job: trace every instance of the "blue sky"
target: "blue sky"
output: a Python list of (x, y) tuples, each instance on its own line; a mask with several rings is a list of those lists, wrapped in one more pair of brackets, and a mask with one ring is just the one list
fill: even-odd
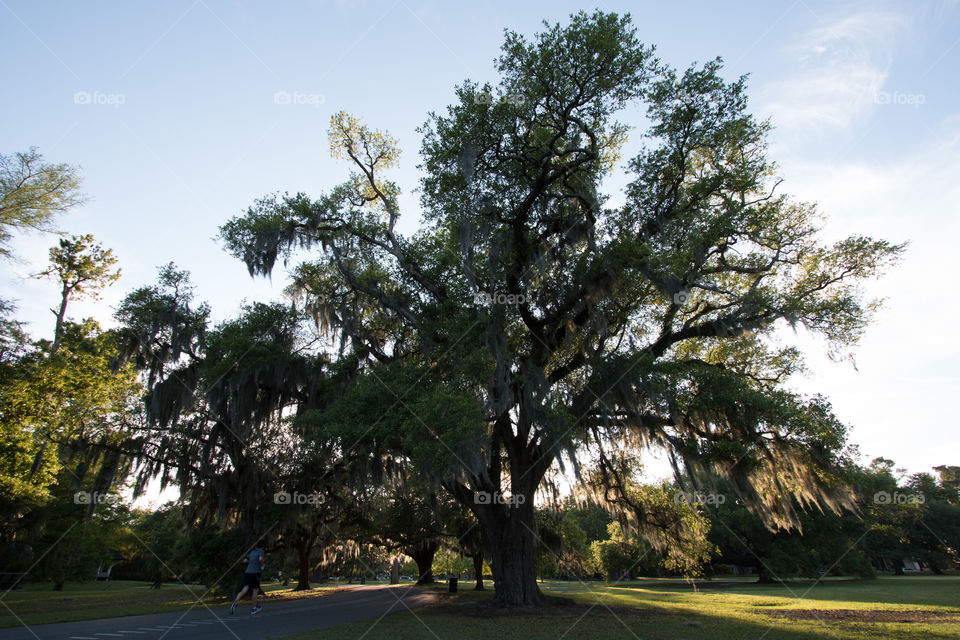
[[(867, 459), (883, 454), (913, 472), (960, 462), (960, 431), (951, 396), (958, 389), (958, 341), (950, 337), (960, 306), (954, 294), (960, 195), (960, 2), (742, 2), (610, 3), (520, 2), (319, 1), (263, 3), (207, 0), (84, 3), (0, 0), (1, 152), (7, 154), (36, 145), (48, 160), (81, 164), (90, 202), (60, 219), (63, 231), (93, 234), (118, 255), (124, 276), (98, 303), (76, 304), (70, 314), (108, 320), (111, 309), (129, 289), (155, 281), (156, 267), (171, 260), (192, 272), (199, 297), (210, 301), (219, 320), (235, 314), (243, 300), (278, 298), (286, 277), (251, 282), (243, 265), (224, 253), (214, 238), (220, 225), (267, 192), (290, 190), (315, 194), (342, 181), (348, 168), (328, 158), (326, 130), (330, 115), (343, 108), (398, 137), (405, 154), (394, 177), (403, 188), (404, 230), (417, 228), (417, 129), (429, 111), (444, 109), (462, 80), (495, 81), (493, 66), (506, 27), (532, 36), (542, 20), (557, 21), (582, 8), (632, 12), (641, 40), (656, 45), (662, 59), (680, 67), (722, 55), (730, 78), (749, 72), (752, 110), (775, 123), (770, 152), (780, 165), (786, 191), (818, 204), (828, 218), (826, 237), (864, 233), (912, 243), (902, 266), (866, 292), (888, 300), (857, 352), (858, 369), (824, 359), (822, 345), (802, 334), (794, 338), (808, 350), (811, 375), (794, 383), (803, 391), (827, 393)], [(19, 237), (13, 247), (23, 260), (0, 271), (0, 296), (14, 299), (37, 336), (52, 332), (56, 287), (25, 277), (41, 269), (54, 236), (38, 234)], [(623, 121), (641, 124), (640, 109), (624, 112)], [(607, 185), (615, 203), (620, 178)], [(632, 137), (627, 158), (639, 147), (639, 136)]]

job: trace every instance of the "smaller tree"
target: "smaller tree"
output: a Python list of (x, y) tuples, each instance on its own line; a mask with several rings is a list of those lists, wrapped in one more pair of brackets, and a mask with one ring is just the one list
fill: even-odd
[[(201, 581), (212, 594), (225, 596), (234, 593), (239, 587), (238, 580), (242, 565), (241, 560), (244, 550), (252, 547), (249, 536), (238, 527), (225, 528), (216, 523), (190, 519), (188, 514), (189, 525), (184, 535), (180, 537), (174, 554), (182, 560), (184, 582)], [(270, 554), (271, 549), (267, 548), (267, 564), (272, 561)]]
[[(277, 529), (280, 536), (276, 546), (291, 549), (296, 555), (297, 581), (294, 591), (311, 590), (310, 575), (315, 565), (317, 552), (333, 545), (347, 532), (355, 531), (363, 518), (364, 501), (346, 483), (347, 468), (316, 443), (305, 442), (298, 445), (301, 450), (285, 465), (289, 472), (278, 479), (278, 491), (274, 498), (275, 503), (269, 512), (271, 518), (275, 514), (278, 521)], [(292, 496), (307, 496), (307, 501), (293, 500)]]
[(31, 571), (34, 576), (51, 580), (55, 591), (62, 591), (68, 581), (85, 581), (95, 578), (98, 566), (112, 562), (111, 550), (123, 546), (123, 538), (131, 522), (131, 513), (117, 493), (88, 492), (85, 499), (78, 499), (79, 494), (69, 491), (68, 482), (60, 481), (51, 500), (43, 509), (32, 512), (28, 517), (42, 522), (34, 528), (35, 533), (30, 537), (35, 564)]
[(960, 466), (941, 465), (933, 468), (937, 472), (939, 476), (941, 486), (946, 490), (950, 492), (949, 500), (955, 504), (960, 504)]
[(86, 198), (79, 190), (81, 180), (77, 168), (64, 163), (48, 164), (34, 146), (26, 151), (9, 155), (0, 155), (0, 257), (9, 259), (13, 257), (8, 246), (14, 230), (36, 230), (54, 232), (53, 220), (57, 215), (85, 202)]
[(459, 576), (470, 568), (471, 564), (459, 551), (448, 546), (443, 546), (437, 553), (434, 559), (432, 569), (435, 574)]
[(446, 496), (420, 484), (413, 483), (391, 492), (378, 516), (376, 525), (384, 539), (385, 545), (400, 549), (417, 563), (418, 571), (417, 585), (434, 583), (433, 569), (435, 557), (446, 539), (456, 534), (456, 521), (461, 514), (459, 506)]
[(590, 545), (594, 563), (603, 573), (608, 582), (614, 582), (626, 577), (640, 565), (650, 553), (651, 547), (639, 536), (625, 534), (620, 523), (615, 521), (608, 524), (608, 539), (595, 541)]
[(866, 545), (870, 554), (879, 565), (893, 569), (896, 574), (903, 574), (905, 558), (917, 559), (935, 573), (940, 573), (960, 563), (960, 505), (956, 500), (956, 487), (951, 485), (949, 472), (945, 480), (942, 470), (939, 482), (929, 473), (916, 473), (901, 481), (897, 478), (903, 470), (894, 470), (894, 461), (877, 457), (866, 470), (860, 470), (860, 492), (865, 518), (870, 529), (866, 537)]
[(665, 482), (658, 485), (641, 484), (639, 476), (640, 463), (634, 456), (619, 454), (609, 457), (604, 454), (595, 470), (588, 475), (587, 487), (594, 498), (609, 508), (618, 521), (626, 539), (636, 533), (659, 554), (663, 568), (689, 575), (699, 575), (704, 565), (709, 562), (715, 548), (709, 541), (710, 521), (706, 518), (700, 505), (684, 497), (678, 487)]
[(112, 270), (117, 261), (111, 249), (104, 249), (101, 244), (95, 241), (91, 234), (61, 239), (58, 246), (50, 249), (50, 266), (38, 276), (55, 278), (61, 286), (61, 301), (58, 309), (50, 309), (56, 317), (56, 323), (52, 351), (56, 351), (60, 344), (67, 307), (71, 298), (86, 297), (98, 300), (100, 291), (120, 278), (120, 269)]
[(460, 509), (459, 512), (454, 511), (453, 520), (453, 527), (457, 540), (457, 548), (461, 555), (469, 557), (473, 568), (475, 583), (474, 590), (484, 591), (484, 563), (486, 551), (482, 528), (472, 513), (465, 509)]
[(596, 571), (591, 545), (598, 537), (591, 538), (581, 525), (583, 517), (588, 514), (591, 508), (597, 509), (605, 518), (603, 531), (599, 538), (603, 539), (606, 534), (606, 523), (610, 522), (609, 516), (595, 505), (590, 505), (580, 508), (575, 506), (571, 498), (557, 508), (540, 508), (537, 513), (538, 534), (541, 549), (537, 563), (538, 576), (567, 578), (574, 577), (585, 579), (594, 575)]
[[(773, 531), (767, 528), (761, 518), (736, 500), (730, 500), (710, 507), (707, 514), (712, 524), (709, 540), (719, 548), (719, 562), (731, 565), (756, 567), (759, 582), (770, 583), (798, 577), (818, 578), (825, 572), (829, 574), (869, 578), (874, 576), (863, 542), (866, 525), (859, 516), (849, 511), (839, 514), (829, 511), (800, 513), (800, 528)], [(732, 495), (728, 490), (720, 495)]]
[[(121, 569), (123, 578), (154, 581), (159, 584), (165, 581), (179, 579), (183, 571), (184, 559), (174, 554), (179, 542), (185, 535), (186, 524), (184, 520), (182, 507), (172, 504), (168, 504), (154, 511), (139, 510), (132, 512), (131, 534), (133, 551), (129, 555), (129, 560)], [(193, 559), (189, 559), (189, 564), (194, 564)]]

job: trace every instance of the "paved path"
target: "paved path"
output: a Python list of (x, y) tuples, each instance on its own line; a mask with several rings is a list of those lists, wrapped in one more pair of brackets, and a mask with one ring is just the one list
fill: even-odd
[(370, 586), (348, 587), (346, 591), (319, 597), (287, 601), (267, 602), (260, 614), (251, 617), (249, 599), (241, 603), (235, 616), (230, 616), (227, 606), (221, 605), (208, 609), (200, 605), (187, 612), (182, 611), (16, 628), (0, 629), (0, 640), (224, 640), (262, 640), (369, 618), (372, 624), (383, 615), (425, 605), (435, 600), (434, 594), (409, 587)]

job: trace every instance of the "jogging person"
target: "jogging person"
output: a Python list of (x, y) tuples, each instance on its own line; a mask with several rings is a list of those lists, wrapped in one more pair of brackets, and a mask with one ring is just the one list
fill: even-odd
[(260, 578), (264, 565), (265, 553), (263, 549), (263, 541), (258, 541), (244, 560), (246, 565), (244, 573), (244, 585), (235, 598), (230, 607), (230, 615), (234, 615), (239, 601), (247, 592), (249, 588), (252, 593), (252, 606), (251, 615), (257, 614), (262, 610), (262, 606), (258, 606), (257, 601), (257, 596), (258, 590), (262, 590), (260, 584)]

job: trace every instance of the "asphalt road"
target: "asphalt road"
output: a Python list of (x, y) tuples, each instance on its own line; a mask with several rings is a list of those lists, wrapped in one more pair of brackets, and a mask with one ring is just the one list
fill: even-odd
[(320, 597), (288, 601), (266, 602), (262, 612), (254, 617), (250, 615), (250, 602), (248, 598), (241, 603), (235, 616), (230, 616), (227, 605), (208, 608), (199, 605), (188, 612), (183, 611), (4, 629), (0, 629), (0, 640), (108, 640), (116, 638), (132, 640), (261, 640), (366, 619), (373, 625), (383, 615), (421, 606), (434, 601), (434, 594), (407, 587), (371, 586), (349, 586), (346, 591)]

